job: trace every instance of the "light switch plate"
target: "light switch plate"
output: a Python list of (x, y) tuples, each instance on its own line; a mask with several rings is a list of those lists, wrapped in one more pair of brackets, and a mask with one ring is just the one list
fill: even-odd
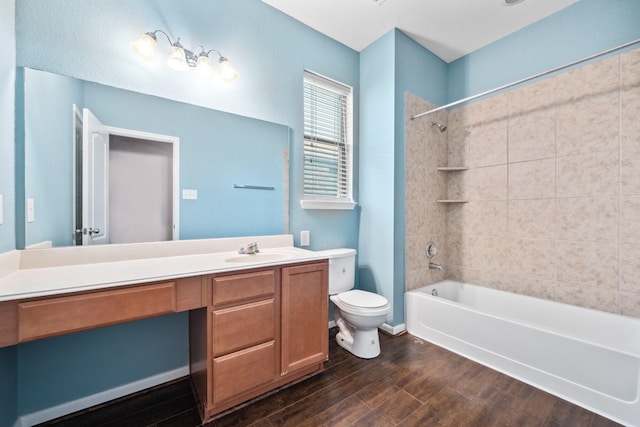
[(35, 221), (35, 204), (34, 199), (30, 198), (28, 199), (27, 200), (27, 223), (31, 223)]
[(303, 246), (309, 246), (310, 244), (310, 232), (307, 230), (302, 230), (300, 234), (300, 245)]
[(193, 189), (183, 189), (182, 192), (182, 198), (186, 200), (196, 200), (198, 197), (197, 190)]
[(3, 203), (3, 196), (4, 195), (0, 194), (0, 225), (4, 224), (3, 223), (3, 214), (4, 210)]

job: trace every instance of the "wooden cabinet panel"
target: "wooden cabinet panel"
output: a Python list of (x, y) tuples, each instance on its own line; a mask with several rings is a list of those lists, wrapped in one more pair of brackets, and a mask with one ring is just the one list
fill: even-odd
[(18, 304), (18, 314), (19, 320), (18, 337), (20, 342), (66, 333), (77, 331), (168, 313), (176, 311), (175, 304), (175, 287), (173, 282), (89, 293), (71, 296), (50, 298), (31, 302), (23, 302)]
[(208, 308), (193, 310), (189, 311), (189, 360), (190, 374), (198, 406), (202, 412), (207, 405), (207, 396), (211, 395), (210, 386), (211, 388), (210, 376), (211, 366), (210, 335), (209, 324), (207, 320), (210, 313)]
[(0, 347), (8, 346), (17, 344), (18, 340), (18, 327), (17, 306), (17, 302), (11, 301), (6, 302), (0, 302)]
[(237, 274), (226, 276), (215, 276), (212, 280), (213, 287), (212, 294), (212, 304), (215, 306), (223, 304), (236, 302), (263, 297), (269, 297), (274, 296), (276, 280), (276, 274), (275, 270), (267, 270), (242, 274)]
[(212, 332), (214, 357), (271, 340), (275, 338), (275, 306), (273, 298), (268, 300), (214, 311), (212, 315)]
[(237, 395), (245, 393), (251, 389), (267, 383), (277, 378), (277, 372), (275, 354), (275, 341), (266, 343), (224, 356), (213, 359), (213, 405), (218, 404)]
[(206, 306), (207, 303), (206, 294), (203, 289), (204, 288), (203, 284), (202, 276), (194, 276), (196, 277), (181, 278), (176, 281), (176, 311), (186, 311)]
[(282, 268), (281, 308), (282, 346), (282, 375), (325, 361), (328, 356), (328, 266), (327, 262)]

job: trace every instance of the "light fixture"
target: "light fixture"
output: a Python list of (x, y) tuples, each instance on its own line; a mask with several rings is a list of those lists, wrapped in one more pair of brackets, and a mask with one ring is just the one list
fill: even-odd
[[(207, 50), (202, 46), (198, 46), (192, 51), (184, 48), (179, 38), (174, 42), (163, 30), (156, 30), (152, 32), (146, 32), (135, 42), (131, 44), (132, 49), (140, 56), (148, 60), (153, 60), (157, 44), (157, 33), (163, 34), (167, 39), (171, 47), (171, 51), (167, 60), (167, 65), (171, 68), (178, 71), (186, 71), (191, 68), (195, 68), (198, 76), (204, 79), (211, 80), (219, 78), (228, 82), (236, 80), (239, 75), (233, 67), (228, 59), (215, 49)], [(218, 63), (219, 75), (213, 68), (209, 56), (211, 53), (215, 53), (219, 56)]]

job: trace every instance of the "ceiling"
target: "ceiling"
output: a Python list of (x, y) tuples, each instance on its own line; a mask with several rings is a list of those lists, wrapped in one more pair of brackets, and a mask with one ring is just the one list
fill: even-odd
[(324, 34), (358, 51), (362, 50), (393, 28), (397, 28), (448, 63), (476, 50), (558, 11), (579, 0), (526, 0), (510, 6), (505, 5), (505, 0), (262, 0), (266, 3)]

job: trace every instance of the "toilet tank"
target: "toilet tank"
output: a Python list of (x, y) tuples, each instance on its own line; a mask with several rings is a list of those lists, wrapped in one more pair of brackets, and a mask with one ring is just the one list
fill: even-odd
[(333, 249), (316, 252), (319, 254), (325, 256), (329, 259), (329, 277), (328, 281), (329, 293), (331, 295), (350, 290), (354, 287), (355, 279), (355, 257), (357, 253), (355, 249)]

